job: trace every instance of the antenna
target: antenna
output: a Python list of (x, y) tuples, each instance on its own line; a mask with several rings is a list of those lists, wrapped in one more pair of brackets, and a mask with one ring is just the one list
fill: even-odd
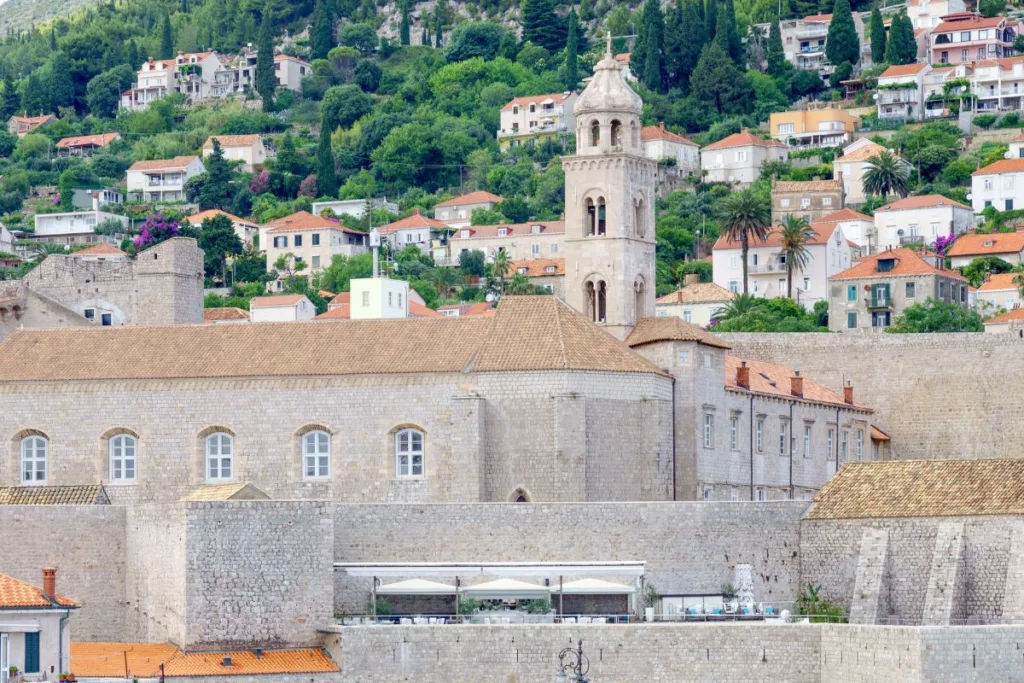
[(379, 277), (378, 256), (379, 249), (381, 245), (381, 237), (378, 228), (373, 228), (370, 232), (370, 245), (372, 249), (373, 257), (373, 264), (372, 275), (375, 279)]

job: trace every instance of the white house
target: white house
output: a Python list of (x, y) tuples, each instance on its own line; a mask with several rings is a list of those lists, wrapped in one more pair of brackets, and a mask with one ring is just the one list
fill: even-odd
[[(818, 301), (829, 300), (828, 277), (849, 267), (854, 259), (860, 256), (860, 249), (847, 239), (838, 222), (817, 222), (810, 225), (816, 236), (805, 245), (808, 253), (808, 264), (802, 269), (794, 270), (792, 278), (793, 288), (792, 297), (809, 309)], [(761, 297), (787, 296), (787, 267), (785, 255), (780, 252), (780, 232), (777, 227), (769, 233), (767, 240), (750, 242), (748, 257), (748, 293)], [(713, 248), (713, 278), (715, 283), (733, 294), (743, 292), (743, 266), (741, 245), (722, 235)]]
[(434, 208), (435, 218), (446, 223), (453, 228), (457, 228), (471, 225), (472, 212), (478, 209), (492, 210), (505, 199), (487, 191), (475, 191), (436, 204)]
[(658, 298), (655, 307), (657, 317), (677, 317), (688, 323), (706, 328), (713, 318), (735, 298), (736, 294), (714, 283), (703, 283), (695, 282)]
[(126, 232), (130, 221), (126, 216), (121, 216), (96, 209), (88, 210), (47, 214), (36, 214), (34, 218), (35, 228), (35, 236), (40, 237), (49, 237), (70, 235), (93, 234), (97, 225), (107, 220), (114, 220), (122, 224)]
[(849, 208), (845, 208), (820, 218), (817, 223), (837, 223), (842, 230), (845, 237), (859, 247), (862, 255), (869, 255), (877, 251), (877, 238), (875, 234), (873, 218)]
[(500, 111), (500, 122), (497, 134), (498, 143), (502, 149), (525, 144), (536, 144), (549, 139), (554, 139), (571, 134), (576, 128), (573, 109), (577, 96), (575, 92), (567, 92), (515, 98), (506, 104)]
[(1009, 143), (1009, 147), (1005, 157), (1008, 159), (1024, 159), (1024, 135), (1013, 138)]
[(671, 160), (683, 175), (691, 174), (700, 175), (700, 150), (699, 145), (682, 136), (666, 130), (663, 121), (657, 126), (646, 126), (641, 129), (641, 138), (644, 154), (647, 158), (660, 162)]
[[(860, 205), (866, 202), (867, 194), (864, 189), (863, 180), (865, 174), (869, 167), (869, 161), (883, 152), (890, 151), (885, 147), (866, 138), (861, 138), (843, 148), (843, 155), (833, 161), (833, 177), (842, 178), (844, 189), (845, 200), (848, 205)], [(911, 165), (899, 158), (899, 164), (909, 171)]]
[(1024, 207), (1024, 157), (999, 160), (972, 173), (972, 192), (971, 199), (974, 212), (981, 213), (986, 207), (991, 206), (1001, 211)]
[(951, 259), (952, 267), (959, 268), (970, 264), (974, 259), (982, 257), (995, 257), (1014, 265), (1024, 263), (1024, 232), (980, 234), (972, 231), (959, 237), (947, 254)]
[(316, 316), (316, 308), (305, 295), (280, 295), (276, 296), (255, 297), (250, 300), (250, 322), (293, 322), (310, 320)]
[(967, 8), (962, 0), (913, 0), (906, 5), (906, 14), (911, 21), (914, 29), (924, 29), (929, 30), (939, 25), (943, 16), (964, 12)]
[(202, 150), (202, 155), (204, 159), (213, 154), (213, 141), (216, 140), (220, 144), (224, 158), (230, 161), (241, 161), (240, 171), (249, 172), (261, 170), (265, 162), (271, 155), (265, 145), (261, 135), (254, 134), (252, 135), (221, 135), (209, 137), (204, 144)]
[(773, 140), (765, 140), (749, 133), (736, 133), (705, 147), (700, 150), (700, 162), (705, 181), (735, 184), (746, 186), (751, 184), (759, 177), (762, 164), (768, 161), (784, 161), (788, 159), (789, 148), (783, 143)]
[[(1024, 56), (1013, 56), (974, 62), (970, 66), (971, 91), (976, 97), (975, 111), (999, 113), (1006, 111), (1019, 111), (1024, 108)], [(1012, 31), (1007, 27), (1006, 31)]]
[(1020, 287), (1016, 280), (1021, 277), (1021, 273), (1007, 272), (1008, 273), (989, 274), (983, 283), (978, 289), (976, 296), (979, 307), (986, 313), (994, 313), (999, 309), (1012, 310), (1020, 307), (1024, 301), (1021, 296)]
[(1016, 308), (985, 321), (985, 333), (996, 334), (1002, 334), (1011, 333), (1017, 336), (1024, 338), (1024, 308)]
[(10, 673), (15, 672), (30, 681), (42, 680), (55, 681), (58, 673), (70, 670), (70, 616), (79, 606), (77, 602), (56, 592), (56, 569), (48, 568), (42, 570), (42, 588), (0, 573), (0, 678), (6, 682)]
[(925, 77), (932, 67), (926, 63), (911, 63), (913, 64), (891, 66), (878, 77), (877, 86), (877, 114), (880, 119), (904, 119), (920, 121), (924, 119), (925, 99), (923, 94)]
[(360, 278), (351, 280), (350, 319), (392, 319), (409, 317), (409, 289), (408, 282), (384, 277)]
[(70, 256), (75, 259), (85, 261), (127, 261), (128, 255), (113, 245), (106, 243), (99, 243), (92, 246), (72, 253)]
[[(308, 267), (298, 273), (305, 276), (313, 275), (329, 265), (335, 255), (352, 256), (366, 251), (367, 235), (345, 227), (339, 222), (311, 214), (304, 210), (266, 224), (260, 232), (260, 246), (266, 252), (268, 272), (276, 270), (275, 263), (279, 257), (291, 255), (297, 262), (304, 262)], [(284, 285), (280, 278), (277, 282), (278, 289)]]
[(224, 69), (224, 64), (217, 52), (185, 53), (179, 52), (175, 58), (163, 60), (148, 59), (138, 70), (135, 87), (122, 93), (120, 104), (122, 108), (134, 111), (143, 110), (152, 102), (175, 93), (182, 93), (188, 100), (193, 101), (213, 96), (213, 85), (216, 73)]
[(326, 211), (330, 211), (336, 216), (346, 215), (357, 218), (361, 218), (366, 215), (367, 207), (372, 210), (383, 208), (388, 212), (397, 214), (400, 210), (398, 204), (388, 201), (384, 198), (376, 198), (372, 199), (331, 200), (312, 203), (311, 212), (315, 215), (320, 216)]
[(940, 195), (910, 196), (893, 202), (874, 210), (875, 229), (878, 239), (878, 249), (882, 250), (899, 247), (908, 244), (924, 243), (930, 245), (939, 237), (945, 237), (951, 234), (961, 235), (972, 227), (974, 218), (971, 208)]
[(311, 64), (297, 57), (283, 54), (276, 54), (274, 58), (275, 75), (277, 80), (278, 86), (296, 92), (301, 91), (301, 80), (312, 73)]
[(382, 238), (388, 240), (394, 246), (399, 249), (409, 245), (415, 245), (424, 250), (430, 249), (431, 243), (432, 232), (439, 231), (448, 232), (452, 230), (447, 224), (421, 214), (419, 210), (415, 209), (412, 215), (379, 228), (379, 232)]
[[(219, 216), (224, 216), (230, 220), (234, 228), (236, 234), (243, 244), (251, 244), (256, 241), (260, 233), (260, 226), (255, 223), (226, 212), (217, 209), (213, 209), (200, 212), (196, 214), (186, 217), (184, 220), (194, 227), (199, 227), (205, 220)], [(265, 244), (260, 246), (265, 248)]]
[(127, 191), (130, 198), (153, 202), (185, 201), (185, 183), (190, 179), (205, 172), (205, 168), (198, 156), (179, 156), (172, 159), (139, 161), (133, 164), (127, 171)]

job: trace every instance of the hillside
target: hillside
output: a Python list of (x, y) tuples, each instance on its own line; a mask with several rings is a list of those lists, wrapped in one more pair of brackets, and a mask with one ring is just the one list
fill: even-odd
[(99, 0), (4, 0), (0, 5), (0, 29), (5, 33), (22, 29), (26, 29), (35, 24), (47, 23), (53, 19), (67, 17), (82, 9), (96, 4)]

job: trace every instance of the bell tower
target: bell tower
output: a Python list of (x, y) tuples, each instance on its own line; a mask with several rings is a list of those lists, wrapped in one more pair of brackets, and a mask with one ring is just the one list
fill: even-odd
[(566, 302), (618, 338), (623, 339), (631, 332), (638, 319), (654, 315), (655, 240), (654, 229), (654, 189), (657, 171), (657, 164), (643, 155), (640, 119), (642, 100), (625, 81), (622, 65), (612, 56), (610, 34), (604, 57), (595, 67), (593, 77), (574, 106), (576, 125), (576, 155), (563, 158), (565, 177), (565, 224)]

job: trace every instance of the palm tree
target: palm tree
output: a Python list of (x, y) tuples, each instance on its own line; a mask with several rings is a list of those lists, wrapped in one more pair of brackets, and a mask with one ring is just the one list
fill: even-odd
[(869, 194), (885, 196), (891, 193), (897, 194), (901, 197), (906, 197), (909, 193), (908, 172), (905, 166), (897, 156), (886, 150), (866, 160), (868, 167), (863, 176), (863, 184), (865, 192)]
[(761, 306), (762, 301), (753, 295), (749, 294), (741, 294), (736, 296), (725, 306), (714, 313), (712, 319), (716, 324), (723, 321), (745, 315), (752, 312)]
[(794, 270), (802, 270), (809, 264), (810, 256), (806, 244), (818, 235), (803, 217), (789, 214), (779, 226), (781, 242), (780, 254), (785, 255), (787, 272), (787, 290), (789, 297), (793, 299), (792, 279)]
[(768, 200), (747, 189), (731, 195), (723, 201), (720, 213), (722, 234), (732, 241), (740, 243), (742, 252), (743, 294), (748, 293), (748, 255), (750, 240), (764, 241), (769, 231), (770, 221), (770, 206)]
[(1021, 297), (1024, 298), (1024, 273), (1022, 273), (1017, 275), (1013, 278), (1013, 282), (1018, 288)]
[(492, 279), (497, 279), (497, 295), (500, 296), (504, 289), (504, 280), (510, 266), (510, 260), (507, 250), (501, 249), (494, 254), (492, 265)]

